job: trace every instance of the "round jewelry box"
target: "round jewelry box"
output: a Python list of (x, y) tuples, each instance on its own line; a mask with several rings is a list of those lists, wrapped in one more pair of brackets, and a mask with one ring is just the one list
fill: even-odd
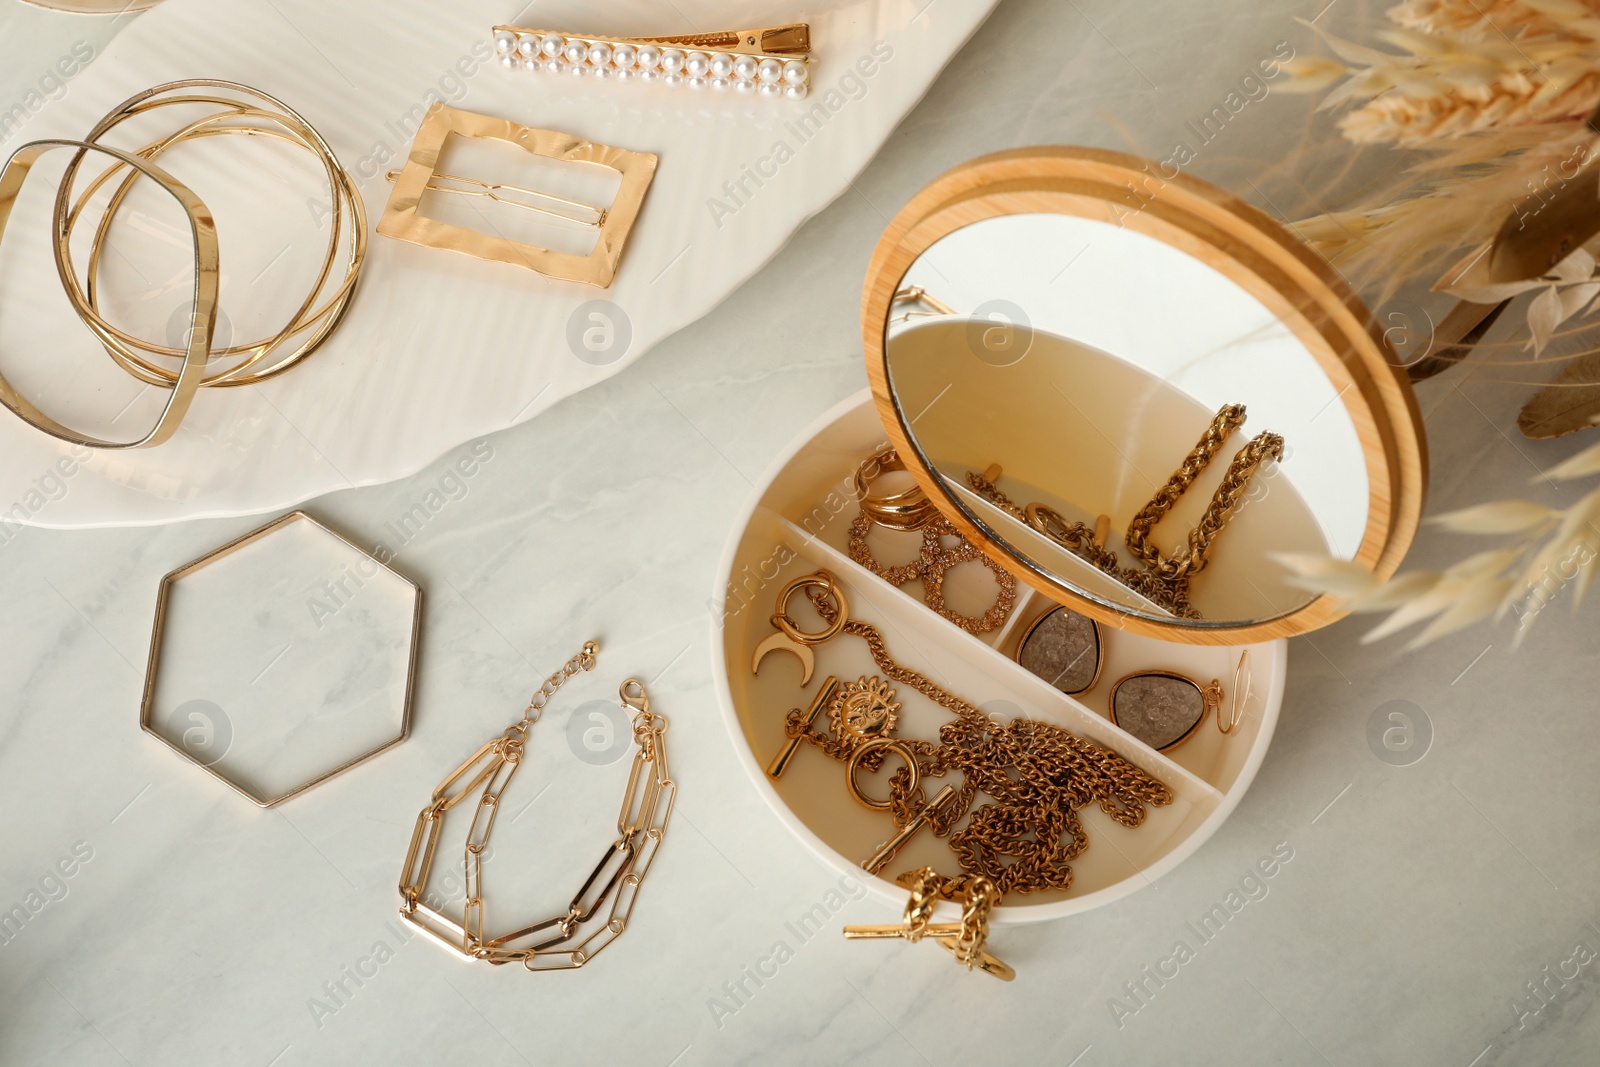
[[(852, 787), (840, 752), (792, 742), (791, 721), (839, 731), (839, 700), (824, 700), (830, 680), (876, 701), (895, 738), (937, 739), (953, 711), (891, 674), (862, 639), (813, 640), (797, 655), (765, 655), (828, 628), (804, 595), (777, 605), (788, 583), (822, 570), (848, 599), (848, 617), (876, 628), (891, 660), (1000, 723), (1035, 719), (1109, 750), (1171, 791), (1132, 826), (1090, 802), (1076, 812), (1089, 846), (1071, 859), (1071, 886), (1007, 894), (993, 920), (1032, 923), (1078, 913), (1130, 894), (1195, 852), (1238, 804), (1264, 758), (1283, 700), (1288, 638), (1340, 618), (1335, 602), (1297, 589), (1276, 557), (1289, 552), (1338, 558), (1387, 578), (1408, 548), (1421, 510), (1426, 456), (1419, 415), (1403, 371), (1389, 362), (1370, 314), (1321, 260), (1265, 215), (1194, 178), (1155, 179), (1143, 160), (1092, 149), (1037, 147), (981, 158), (937, 178), (891, 221), (867, 270), (862, 330), (870, 387), (824, 415), (779, 458), (736, 523), (720, 568), (714, 625), (718, 695), (741, 762), (782, 822), (836, 872), (856, 876), (896, 914), (906, 899), (894, 876), (924, 866), (956, 870), (951, 844), (923, 825), (875, 876), (863, 869), (899, 827), (865, 793), (883, 797), (899, 755)], [(1056, 650), (1018, 654), (1025, 640), (1091, 632), (1099, 660), (1059, 687), (1036, 671)], [(945, 538), (912, 532), (929, 503)], [(965, 560), (927, 580), (931, 560)], [(1072, 625), (1040, 625), (1063, 607)], [(862, 493), (878, 503), (860, 523)]]

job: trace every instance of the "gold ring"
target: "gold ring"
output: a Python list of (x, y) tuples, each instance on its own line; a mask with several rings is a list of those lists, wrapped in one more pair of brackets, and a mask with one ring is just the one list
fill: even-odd
[(880, 748), (885, 748), (898, 754), (904, 759), (909, 770), (910, 780), (907, 791), (909, 795), (917, 790), (920, 782), (920, 772), (914, 753), (906, 742), (894, 738), (880, 737), (865, 741), (856, 748), (848, 760), (847, 775), (847, 786), (852, 797), (867, 807), (879, 811), (888, 811), (892, 809), (892, 801), (876, 801), (866, 795), (855, 780), (859, 765), (864, 756)]
[[(907, 470), (894, 448), (879, 454), (857, 468), (854, 477), (856, 495), (860, 502), (862, 513), (878, 524), (895, 530), (916, 530), (938, 515), (937, 509), (918, 484), (891, 495), (872, 497), (869, 491), (869, 482), (884, 473)], [(866, 472), (870, 465), (877, 470), (870, 480)]]
[[(158, 184), (178, 201), (188, 217), (194, 245), (194, 289), (188, 343), (180, 369), (169, 379), (172, 389), (162, 413), (148, 433), (132, 441), (106, 441), (72, 429), (48, 416), (19, 394), (0, 373), (0, 403), (38, 430), (70, 443), (98, 449), (127, 449), (159, 445), (173, 436), (196, 395), (211, 357), (211, 343), (218, 308), (219, 256), (215, 222), (208, 207), (188, 188), (157, 165), (134, 154), (88, 141), (56, 139), (30, 142), (15, 150), (0, 173), (0, 240), (28, 173), (42, 155), (54, 148), (75, 148), (76, 154), (68, 169), (71, 174), (89, 151), (103, 152)], [(58, 236), (55, 250), (58, 270), (65, 270), (67, 252)], [(71, 184), (63, 177), (62, 190)]]

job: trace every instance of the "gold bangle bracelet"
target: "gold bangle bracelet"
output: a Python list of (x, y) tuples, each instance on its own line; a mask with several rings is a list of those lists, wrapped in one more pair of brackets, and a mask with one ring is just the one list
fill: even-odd
[[(367, 244), (365, 208), (354, 182), (323, 137), (299, 114), (271, 95), (241, 84), (213, 79), (194, 79), (157, 86), (135, 95), (101, 118), (85, 140), (93, 142), (132, 118), (171, 106), (206, 104), (222, 108), (136, 150), (138, 157), (152, 161), (180, 143), (206, 137), (239, 134), (277, 140), (302, 147), (318, 158), (328, 182), (330, 233), (327, 249), (314, 283), (288, 323), (274, 336), (213, 351), (210, 358), (244, 356), (240, 361), (204, 376), (201, 386), (228, 387), (253, 384), (281, 374), (316, 351), (342, 319), (353, 299)], [(70, 191), (82, 157), (70, 163), (57, 196), (57, 258), (62, 281), (77, 312), (117, 364), (141, 381), (160, 386), (174, 384), (178, 373), (148, 357), (175, 359), (184, 355), (179, 349), (138, 339), (108, 323), (99, 311), (96, 287), (105, 239), (114, 218), (140, 174), (126, 173), (103, 212), (90, 247), (85, 284), (81, 283), (66, 247), (89, 201), (104, 185), (127, 169), (119, 161), (95, 178), (70, 205)], [(349, 244), (345, 277), (319, 306), (312, 308), (327, 287), (341, 247)], [(177, 93), (192, 88), (218, 89), (265, 102), (275, 111), (222, 95)], [(297, 348), (260, 369), (254, 369), (289, 340), (312, 331)]]
[[(69, 443), (100, 449), (127, 449), (157, 445), (172, 437), (192, 402), (206, 370), (218, 308), (219, 254), (215, 223), (208, 207), (188, 188), (157, 165), (134, 154), (87, 140), (41, 140), (22, 145), (11, 155), (0, 175), (0, 242), (29, 171), (42, 155), (58, 147), (75, 149), (71, 170), (91, 151), (103, 153), (157, 183), (178, 202), (188, 217), (194, 248), (194, 292), (187, 345), (181, 367), (171, 380), (172, 391), (155, 425), (142, 437), (129, 441), (103, 440), (73, 429), (47, 415), (25, 398), (0, 373), (0, 403), (35, 428)], [(57, 217), (56, 254), (59, 269), (66, 255), (65, 242)]]

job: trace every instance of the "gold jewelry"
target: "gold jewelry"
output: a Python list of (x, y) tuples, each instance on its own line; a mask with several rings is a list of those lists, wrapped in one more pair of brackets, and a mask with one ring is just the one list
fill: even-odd
[[(1016, 579), (960, 534), (948, 520), (937, 518), (922, 526), (923, 542), (917, 559), (908, 564), (885, 568), (874, 557), (867, 542), (871, 521), (863, 508), (850, 527), (849, 550), (850, 557), (865, 569), (895, 586), (900, 586), (919, 578), (923, 581), (925, 602), (939, 615), (972, 634), (989, 632), (1003, 625), (1015, 603)], [(998, 587), (995, 602), (980, 616), (967, 616), (950, 609), (945, 602), (943, 588), (946, 573), (958, 565), (973, 562), (980, 563), (993, 574)], [(958, 544), (947, 548), (942, 541), (947, 537), (955, 537)]]
[[(501, 183), (490, 183), (477, 179), (454, 175), (436, 173), (430, 176), (425, 187), (427, 191), (446, 193), (468, 197), (478, 196), (503, 204), (546, 215), (552, 218), (593, 228), (598, 230), (608, 217), (608, 210), (537, 190)], [(575, 209), (570, 212), (557, 210), (505, 194), (516, 193), (528, 198), (545, 201)], [(393, 184), (398, 181), (401, 171), (392, 169), (385, 174), (386, 182)]]
[[(790, 652), (800, 660), (802, 667), (801, 687), (808, 683), (815, 669), (815, 658), (810, 646), (831, 639), (841, 631), (848, 613), (848, 605), (842, 589), (832, 575), (824, 571), (790, 581), (781, 592), (771, 622), (779, 631), (759, 643), (753, 654), (752, 673), (758, 675), (761, 662), (768, 653), (777, 650)], [(824, 615), (825, 630), (810, 635), (800, 630), (786, 617), (787, 606), (795, 591), (817, 588), (821, 595), (834, 601), (835, 615)]]
[(1263, 431), (1237, 452), (1199, 524), (1189, 534), (1185, 553), (1168, 559), (1147, 540), (1152, 529), (1173, 506), (1208, 464), (1229, 436), (1245, 421), (1244, 405), (1228, 405), (1219, 410), (1207, 430), (1172, 477), (1132, 519), (1124, 543), (1145, 568), (1123, 567), (1115, 552), (1103, 547), (1109, 520), (1102, 515), (1093, 530), (1081, 522), (1069, 522), (1048, 506), (1036, 503), (1020, 508), (995, 485), (1002, 470), (995, 464), (982, 474), (968, 472), (968, 481), (974, 491), (1020, 521), (1037, 530), (1137, 592), (1182, 618), (1197, 619), (1202, 617), (1189, 601), (1189, 580), (1206, 567), (1213, 542), (1239, 506), (1247, 481), (1267, 458), (1281, 459), (1285, 440), (1278, 434)]
[[(0, 403), (37, 430), (70, 443), (96, 449), (126, 449), (157, 446), (174, 436), (202, 381), (211, 353), (211, 343), (218, 306), (219, 256), (215, 223), (208, 207), (194, 193), (160, 167), (131, 153), (87, 141), (43, 140), (26, 143), (13, 152), (0, 175), (0, 242), (3, 237), (17, 198), (33, 165), (46, 153), (56, 148), (71, 148), (81, 155), (90, 151), (103, 153), (154, 181), (178, 202), (188, 218), (194, 250), (194, 285), (188, 342), (182, 364), (162, 412), (150, 430), (135, 439), (120, 441), (99, 438), (74, 429), (50, 417), (21, 395), (0, 372)], [(57, 242), (58, 268), (65, 249)]]
[(1046, 681), (1064, 694), (1076, 696), (1092, 688), (1099, 679), (1103, 663), (1103, 632), (1097, 621), (1065, 607), (1057, 607), (1041, 615), (1032, 623), (1019, 641), (1015, 659), (1022, 667)]
[(1033, 502), (1025, 508), (1018, 505), (995, 484), (1004, 471), (997, 463), (982, 472), (968, 471), (968, 483), (974, 491), (1018, 521), (1038, 531), (1132, 590), (1158, 604), (1180, 618), (1199, 619), (1201, 614), (1188, 603), (1186, 584), (1164, 583), (1148, 571), (1135, 567), (1124, 567), (1115, 552), (1105, 547), (1104, 541), (1109, 528), (1109, 517), (1101, 515), (1093, 528), (1082, 522), (1069, 522), (1051, 507)]
[(810, 79), (810, 37), (807, 23), (773, 27), (667, 36), (631, 37), (586, 34), (574, 35), (546, 30), (500, 25), (493, 27), (494, 48), (506, 68), (628, 82), (635, 81), (725, 90), (801, 99), (808, 95)]
[(869, 678), (863, 676), (856, 682), (846, 684), (838, 689), (829, 706), (829, 714), (835, 734), (842, 739), (849, 738), (851, 742), (864, 742), (892, 733), (897, 721), (897, 714), (901, 705), (895, 698), (894, 690), (876, 676)]
[[(422, 614), (422, 591), (420, 586), (304, 512), (295, 510), (167, 573), (160, 581), (139, 720), (140, 728), (259, 807), (272, 808), (309, 791), (405, 741), (410, 733)], [(221, 757), (205, 762), (154, 725), (160, 665), (175, 585), (193, 574), (240, 551), (300, 524), (309, 526), (360, 557), (354, 569), (371, 577), (384, 572), (410, 587), (413, 600), (411, 627), (406, 648), (406, 682), (399, 712), (398, 732), (365, 752), (360, 752), (284, 791), (268, 794), (245, 779), (229, 774)], [(250, 605), (240, 604), (239, 610), (253, 610)]]
[[(128, 98), (101, 118), (82, 141), (37, 141), (17, 149), (0, 175), (0, 235), (31, 165), (49, 148), (66, 146), (78, 149), (65, 169), (55, 197), (53, 242), (57, 270), (71, 306), (116, 363), (141, 382), (171, 389), (165, 408), (149, 432), (134, 440), (114, 441), (90, 436), (49, 418), (0, 377), (0, 402), (35, 428), (71, 443), (102, 449), (152, 447), (172, 438), (200, 387), (246, 386), (282, 373), (315, 351), (342, 319), (353, 297), (366, 249), (366, 214), (359, 192), (325, 140), (300, 115), (274, 97), (238, 83), (211, 79), (193, 79), (157, 85)], [(152, 161), (185, 140), (231, 134), (257, 136), (298, 145), (318, 156), (329, 182), (331, 228), (328, 249), (313, 286), (292, 319), (273, 337), (220, 349), (212, 349), (219, 281), (215, 223), (206, 205)], [(150, 178), (178, 200), (188, 216), (195, 244), (195, 294), (186, 344), (177, 348), (142, 340), (110, 324), (99, 311), (98, 281), (107, 237), (115, 217), (140, 177)], [(102, 138), (128, 120), (172, 105), (215, 104), (222, 109), (128, 153), (99, 143)], [(85, 279), (80, 280), (71, 252), (72, 237), (94, 195), (118, 175), (122, 180), (109, 197), (90, 242)], [(88, 152), (102, 152), (114, 161), (74, 198), (74, 185)], [(329, 285), (339, 248), (349, 243), (346, 274), (319, 306), (313, 307)], [(256, 369), (289, 340), (307, 334), (301, 345), (264, 368)], [(194, 88), (207, 88), (263, 101), (265, 107), (219, 93), (187, 93)], [(210, 365), (223, 357), (243, 357), (220, 369)]]
[(1253, 679), (1252, 672), (1249, 665), (1249, 648), (1242, 650), (1235, 672), (1230, 713), (1225, 724), (1219, 712), (1217, 721), (1219, 730), (1225, 734), (1230, 734), (1239, 726), (1250, 695)]
[(801, 733), (810, 728), (820, 714), (832, 701), (840, 683), (836, 677), (830, 676), (823, 684), (807, 711), (803, 713), (797, 708), (789, 712), (789, 719), (800, 724), (798, 728), (791, 726), (787, 729), (788, 739), (783, 747), (768, 766), (767, 771), (770, 777), (777, 779), (783, 774), (802, 742)]
[[(992, 631), (1004, 624), (1015, 602), (1016, 578), (962, 536), (937, 510), (918, 485), (889, 496), (873, 497), (869, 490), (870, 482), (886, 472), (906, 469), (895, 449), (887, 449), (856, 468), (854, 479), (861, 510), (849, 529), (849, 556), (864, 568), (898, 588), (915, 579), (922, 579), (926, 604), (940, 615), (973, 635)], [(979, 562), (992, 573), (999, 588), (994, 603), (980, 617), (965, 616), (947, 607), (942, 587), (948, 570), (967, 562)], [(886, 568), (876, 560), (866, 539), (873, 524), (902, 532), (921, 530), (924, 539), (917, 559), (910, 563)], [(954, 538), (957, 544), (947, 547), (943, 538)]]
[(888, 737), (874, 737), (855, 746), (847, 762), (846, 783), (851, 796), (864, 806), (877, 811), (891, 811), (894, 806), (893, 799), (882, 801), (874, 800), (861, 789), (857, 780), (858, 771), (868, 756), (875, 755), (881, 748), (885, 753), (892, 752), (900, 756), (905, 764), (908, 783), (905, 787), (906, 793), (915, 792), (919, 786), (921, 774), (915, 753), (905, 741)]
[[(903, 938), (914, 943), (928, 936), (954, 955), (958, 963), (1006, 981), (1015, 979), (1014, 969), (985, 951), (988, 933), (988, 917), (1002, 897), (993, 882), (979, 875), (965, 875), (957, 879), (945, 878), (929, 866), (901, 874), (897, 882), (910, 891), (902, 923), (897, 925), (847, 925), (843, 931), (846, 940)], [(956, 924), (934, 924), (931, 920), (938, 899), (959, 900), (963, 903), (961, 923)]]
[[(436, 102), (428, 111), (415, 136), (405, 164), (394, 177), (394, 187), (376, 229), (380, 235), (424, 246), (457, 252), (480, 259), (523, 267), (545, 275), (606, 288), (614, 281), (625, 246), (659, 162), (656, 154), (636, 152), (590, 142), (569, 134), (525, 126), (503, 119), (461, 110)], [(599, 208), (517, 187), (490, 185), (473, 179), (436, 173), (442, 148), (449, 135), (500, 141), (520, 147), (535, 156), (607, 168), (619, 174), (620, 184), (610, 207)], [(418, 209), (424, 193), (430, 189), (469, 195), (494, 195), (498, 189), (511, 189), (592, 212), (595, 219), (562, 214), (562, 218), (599, 231), (593, 247), (587, 255), (563, 253), (493, 234), (482, 233), (423, 216)], [(552, 215), (557, 212), (520, 202), (520, 206)], [(449, 182), (470, 183), (467, 188), (449, 186)]]
[[(633, 738), (637, 749), (617, 823), (618, 836), (568, 904), (565, 914), (491, 938), (485, 935), (485, 910), (482, 889), (482, 860), (505, 790), (524, 757), (528, 732), (539, 720), (550, 697), (573, 675), (594, 668), (599, 645), (592, 641), (540, 686), (520, 720), (484, 745), (441, 782), (418, 818), (400, 879), (401, 916), (442, 945), (467, 958), (498, 964), (519, 962), (530, 971), (580, 968), (624, 932), (639, 891), (662, 841), (678, 788), (668, 769), (664, 740), (667, 718), (652, 712), (644, 686), (636, 678), (625, 681), (618, 691), (623, 709), (633, 713)], [(422, 902), (444, 815), (480, 785), (481, 791), (465, 845), (466, 900), (460, 923)], [(612, 905), (598, 925), (592, 925), (608, 899)]]
[[(894, 448), (880, 453), (857, 467), (854, 476), (855, 491), (861, 507), (861, 514), (872, 522), (890, 529), (905, 531), (917, 530), (940, 517), (938, 510), (920, 487), (914, 484), (909, 488), (896, 493), (875, 497), (870, 494), (869, 485), (884, 473), (907, 470)], [(874, 471), (869, 477), (867, 472), (869, 467)]]
[(1108, 699), (1108, 707), (1113, 724), (1153, 748), (1163, 752), (1181, 746), (1195, 734), (1208, 712), (1219, 711), (1218, 725), (1224, 734), (1234, 727), (1222, 728), (1220, 708), (1224, 695), (1220, 680), (1214, 679), (1204, 686), (1182, 674), (1164, 670), (1144, 670), (1127, 675), (1113, 686)]
[[(1004, 725), (890, 657), (882, 633), (866, 622), (848, 619), (836, 596), (838, 580), (825, 570), (792, 582), (781, 597), (775, 624), (783, 619), (781, 607), (788, 593), (804, 588), (824, 621), (842, 624), (839, 631), (863, 639), (879, 667), (890, 680), (912, 687), (956, 716), (940, 728), (940, 743), (895, 739), (916, 755), (916, 784), (908, 767), (890, 776), (890, 804), (896, 826), (901, 828), (930, 806), (918, 787), (922, 777), (940, 777), (959, 769), (963, 779), (954, 800), (928, 815), (934, 834), (946, 838), (964, 870), (990, 878), (1002, 893), (1071, 888), (1071, 863), (1089, 844), (1075, 812), (1093, 801), (1117, 823), (1132, 828), (1142, 824), (1149, 805), (1170, 805), (1174, 794), (1163, 784), (1117, 754), (1051, 723), (1019, 718)], [(839, 759), (836, 740), (807, 729), (800, 736)], [(863, 767), (877, 754), (875, 750), (856, 757)], [(993, 802), (975, 806), (980, 791)], [(802, 728), (791, 713), (790, 730)], [(954, 828), (965, 817), (967, 825), (958, 832)]]
[(1214, 539), (1238, 507), (1248, 479), (1267, 458), (1282, 460), (1284, 439), (1274, 432), (1261, 432), (1236, 453), (1199, 524), (1188, 534), (1186, 551), (1168, 558), (1147, 540), (1153, 528), (1185, 492), (1235, 430), (1244, 424), (1247, 409), (1242, 405), (1227, 405), (1220, 409), (1198, 443), (1171, 478), (1130, 522), (1124, 540), (1131, 553), (1163, 582), (1186, 588), (1188, 580), (1205, 568)]
[[(85, 139), (94, 143), (129, 120), (172, 106), (215, 105), (222, 110), (195, 120), (137, 150), (137, 156), (152, 161), (185, 141), (228, 135), (253, 136), (298, 146), (318, 158), (328, 184), (330, 230), (327, 248), (314, 282), (290, 321), (274, 336), (211, 351), (210, 362), (229, 357), (244, 357), (237, 362), (208, 372), (200, 385), (210, 387), (245, 386), (282, 374), (317, 350), (342, 320), (354, 296), (366, 252), (367, 235), (365, 205), (351, 175), (341, 166), (331, 147), (304, 118), (277, 98), (243, 84), (211, 79), (192, 79), (159, 85), (135, 95), (104, 116)], [(84, 281), (80, 283), (70, 252), (70, 241), (84, 211), (99, 190), (126, 169), (120, 161), (99, 174), (69, 206), (70, 191), (81, 163), (81, 156), (68, 164), (59, 188), (56, 204), (58, 270), (72, 305), (115, 362), (138, 380), (161, 387), (176, 382), (177, 372), (155, 360), (181, 357), (183, 350), (139, 339), (112, 325), (100, 314), (97, 289), (106, 240), (113, 221), (140, 174), (128, 172), (109, 198), (92, 238)], [(308, 333), (300, 345), (263, 368), (255, 369), (292, 339)], [(347, 245), (345, 275), (336, 283), (331, 282), (340, 249)], [(186, 92), (196, 88), (221, 90), (236, 96)], [(316, 303), (332, 283), (333, 287), (321, 304)]]

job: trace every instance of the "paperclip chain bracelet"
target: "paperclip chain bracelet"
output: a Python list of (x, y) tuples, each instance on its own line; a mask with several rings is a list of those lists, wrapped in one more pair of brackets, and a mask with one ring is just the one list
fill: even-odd
[[(528, 730), (538, 722), (550, 697), (574, 674), (594, 669), (598, 646), (592, 641), (540, 686), (521, 719), (484, 745), (441, 782), (418, 818), (400, 879), (401, 915), (438, 943), (467, 958), (499, 965), (520, 961), (527, 970), (560, 970), (584, 966), (625, 930), (640, 888), (664, 837), (677, 789), (668, 767), (664, 738), (667, 718), (652, 712), (645, 688), (636, 678), (625, 681), (618, 691), (623, 708), (633, 713), (633, 739), (637, 749), (617, 822), (617, 836), (567, 906), (566, 913), (493, 937), (486, 936), (482, 862), (504, 792), (524, 758)], [(482, 786), (465, 844), (466, 899), (459, 922), (422, 901), (438, 844), (444, 815)], [(609, 900), (603, 921), (595, 921)]]

